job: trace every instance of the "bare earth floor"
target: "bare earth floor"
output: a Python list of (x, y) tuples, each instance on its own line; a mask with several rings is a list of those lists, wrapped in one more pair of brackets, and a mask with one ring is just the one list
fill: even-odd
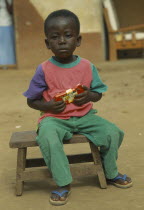
[[(31, 109), (26, 105), (26, 100), (21, 94), (27, 89), (30, 79), (34, 73), (34, 69), (24, 70), (6, 70), (0, 71), (0, 99), (1, 97), (0, 120), (1, 129), (0, 136), (0, 210), (37, 210), (60, 209), (70, 209), (77, 210), (81, 209), (86, 210), (125, 210), (129, 209), (134, 210), (144, 210), (144, 134), (144, 60), (140, 59), (136, 60), (124, 60), (111, 63), (105, 62), (97, 65), (104, 82), (109, 86), (109, 90), (104, 95), (101, 101), (93, 105), (99, 111), (98, 114), (103, 117), (117, 124), (122, 129), (125, 131), (125, 139), (119, 151), (118, 165), (120, 173), (127, 173), (132, 179), (134, 184), (132, 188), (124, 190), (109, 185), (107, 189), (105, 190), (100, 189), (96, 176), (92, 175), (88, 177), (80, 177), (74, 180), (72, 184), (72, 193), (69, 201), (65, 206), (59, 207), (51, 206), (49, 203), (49, 197), (50, 191), (54, 188), (54, 184), (52, 180), (37, 182), (29, 182), (25, 183), (23, 196), (17, 197), (15, 195), (15, 178), (16, 156), (16, 149), (9, 149), (9, 140), (12, 132), (18, 131), (31, 130), (35, 129), (39, 112)], [(29, 156), (33, 157), (37, 155), (41, 156), (38, 148), (34, 148), (29, 150)], [(81, 147), (78, 146), (74, 152), (83, 151), (87, 151), (88, 149), (86, 144)], [(65, 150), (68, 152), (72, 150), (68, 146)]]

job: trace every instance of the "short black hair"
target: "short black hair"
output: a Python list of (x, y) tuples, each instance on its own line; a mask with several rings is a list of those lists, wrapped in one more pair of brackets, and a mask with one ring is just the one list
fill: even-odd
[(51, 19), (59, 17), (63, 17), (73, 19), (75, 23), (77, 32), (79, 35), (80, 31), (80, 22), (77, 16), (78, 15), (76, 15), (72, 12), (66, 9), (60, 9), (62, 10), (57, 10), (49, 14), (47, 18), (45, 19), (44, 24), (44, 30), (46, 37), (48, 34), (48, 33), (47, 29), (48, 25), (51, 20)]

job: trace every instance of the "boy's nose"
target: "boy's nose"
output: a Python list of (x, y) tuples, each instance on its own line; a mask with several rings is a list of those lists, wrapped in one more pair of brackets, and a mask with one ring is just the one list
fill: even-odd
[(63, 44), (66, 43), (65, 37), (63, 36), (62, 35), (59, 39), (59, 44)]

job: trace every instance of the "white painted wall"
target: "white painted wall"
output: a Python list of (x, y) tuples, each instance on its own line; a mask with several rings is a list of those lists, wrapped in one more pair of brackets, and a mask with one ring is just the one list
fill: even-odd
[(44, 20), (48, 15), (48, 14), (54, 11), (54, 10), (63, 9), (68, 9), (75, 13), (79, 18), (80, 19), (81, 27), (81, 31), (82, 33), (93, 32), (100, 32), (102, 31), (101, 26), (101, 0), (30, 0), (30, 2), (31, 2), (42, 17)]

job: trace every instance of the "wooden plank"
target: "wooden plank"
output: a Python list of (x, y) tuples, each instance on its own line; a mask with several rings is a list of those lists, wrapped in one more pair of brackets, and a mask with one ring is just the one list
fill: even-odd
[(50, 172), (47, 168), (43, 168), (39, 169), (33, 169), (31, 170), (27, 169), (23, 172), (22, 177), (21, 177), (23, 181), (29, 181), (29, 180), (33, 181), (40, 180), (44, 180), (48, 178), (52, 178), (52, 176)]
[(97, 173), (99, 181), (100, 186), (102, 189), (106, 189), (107, 188), (107, 184), (105, 176), (103, 169), (101, 165), (97, 165)]
[(100, 186), (102, 189), (106, 189), (107, 187), (107, 185), (105, 175), (103, 169), (102, 163), (101, 162), (101, 158), (99, 152), (98, 147), (96, 146), (91, 142), (89, 142), (93, 158), (94, 162), (95, 166), (96, 165), (98, 177), (100, 185)]
[[(70, 165), (70, 169), (73, 177), (86, 176), (86, 177), (88, 176), (95, 175), (93, 174), (97, 175), (97, 169), (94, 164), (90, 163), (83, 163), (79, 164), (74, 165), (76, 164), (74, 164)], [(52, 178), (52, 176), (50, 172), (47, 168), (42, 168), (38, 169), (26, 169), (23, 173), (21, 177), (21, 178), (23, 181), (27, 181), (31, 180), (33, 181), (40, 180), (44, 180), (48, 178)]]
[(94, 163), (95, 165), (99, 164), (97, 165), (101, 165), (101, 158), (99, 152), (98, 147), (96, 146), (91, 142), (89, 142), (90, 148), (91, 148), (91, 152), (93, 157)]
[(136, 41), (135, 45), (132, 41), (133, 40), (129, 41), (125, 40), (125, 46), (122, 41), (118, 42), (114, 42), (116, 43), (116, 48), (121, 49), (133, 49), (144, 48), (144, 40), (136, 40)]
[(70, 165), (70, 169), (72, 174), (72, 177), (77, 178), (75, 177), (80, 177), (85, 176), (85, 177), (93, 175), (97, 175), (97, 167), (92, 163), (81, 163), (79, 164), (74, 164)]
[(23, 189), (23, 183), (24, 185), (22, 178), (21, 178), (25, 169), (26, 160), (26, 156), (27, 150), (26, 148), (20, 148), (19, 150), (18, 148), (17, 161), (17, 165), (16, 180), (16, 195), (20, 195), (18, 196), (22, 195)]
[(82, 143), (87, 143), (89, 141), (84, 135), (74, 134), (70, 140), (66, 140), (65, 139), (64, 144), (69, 144)]
[(9, 146), (12, 148), (20, 148), (29, 147), (38, 146), (36, 140), (35, 141), (36, 137), (36, 131), (23, 131), (21, 132), (17, 132), (13, 133), (11, 137)]
[[(21, 132), (16, 132), (12, 134), (9, 145), (12, 148), (16, 148), (33, 147), (38, 146), (38, 145), (35, 139), (36, 139), (36, 131), (25, 131)], [(74, 134), (72, 138), (72, 139), (65, 141), (64, 140), (64, 144), (79, 143), (84, 143), (88, 141), (86, 137), (82, 135)]]
[(143, 31), (144, 27), (144, 24), (137, 24), (139, 25), (135, 25), (124, 27), (119, 29), (118, 32), (126, 32), (139, 31)]

